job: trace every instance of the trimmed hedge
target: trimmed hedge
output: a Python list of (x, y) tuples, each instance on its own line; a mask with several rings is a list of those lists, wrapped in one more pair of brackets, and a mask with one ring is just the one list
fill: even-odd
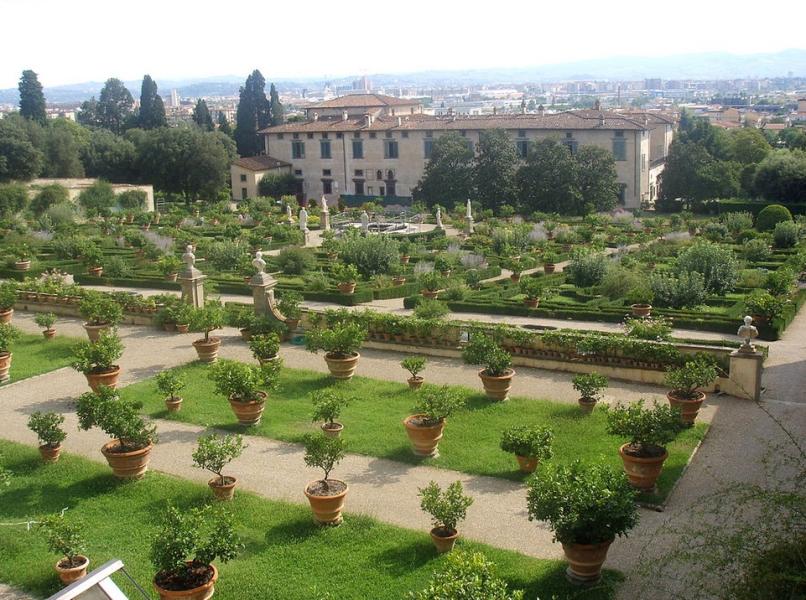
[(749, 212), (756, 216), (765, 208), (772, 204), (779, 204), (787, 208), (793, 215), (796, 214), (806, 215), (806, 203), (786, 203), (780, 202), (770, 203), (757, 201), (733, 199), (721, 199), (708, 203), (710, 214), (721, 214), (729, 212)]

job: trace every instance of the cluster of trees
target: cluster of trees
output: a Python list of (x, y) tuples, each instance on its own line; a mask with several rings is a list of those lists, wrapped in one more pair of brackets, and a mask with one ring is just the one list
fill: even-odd
[[(784, 130), (779, 137), (755, 128), (726, 130), (712, 126), (706, 119), (691, 116), (684, 111), (681, 116), (679, 130), (670, 147), (666, 166), (662, 175), (658, 207), (666, 211), (680, 210), (685, 207), (697, 209), (708, 200), (734, 197), (753, 198), (760, 197), (768, 201), (806, 202), (806, 134), (796, 130)], [(770, 142), (778, 142), (785, 147), (775, 150)]]
[(444, 135), (435, 140), (431, 156), (421, 180), (413, 191), (414, 198), (429, 205), (440, 204), (449, 206), (473, 198), (479, 201), (484, 209), (492, 209), (499, 214), (504, 206), (515, 208), (525, 213), (537, 211), (576, 215), (610, 210), (617, 205), (619, 189), (614, 158), (610, 151), (594, 146), (582, 146), (573, 154), (567, 146), (554, 139), (546, 139), (530, 144), (525, 161), (520, 159), (512, 141), (504, 130), (494, 129), (483, 132), (480, 136), (477, 153), (467, 144), (467, 139), (453, 132)]
[(283, 123), (284, 119), (284, 106), (280, 103), (278, 93), (274, 84), (270, 84), (270, 92), (267, 98), (265, 90), (265, 79), (259, 70), (254, 70), (247, 78), (245, 84), (240, 88), (239, 99), (236, 115), (236, 125), (234, 133), (238, 151), (241, 156), (253, 156), (259, 154), (262, 149), (262, 144), (257, 132), (261, 129)]

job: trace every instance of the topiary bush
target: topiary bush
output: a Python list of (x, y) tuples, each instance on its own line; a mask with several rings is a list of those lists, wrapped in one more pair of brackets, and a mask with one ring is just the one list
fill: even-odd
[(706, 291), (717, 294), (723, 294), (732, 290), (738, 281), (739, 265), (731, 248), (723, 245), (710, 242), (699, 242), (687, 248), (680, 253), (676, 261), (676, 269), (678, 274), (697, 272), (703, 276)]
[(767, 241), (760, 238), (756, 238), (754, 239), (749, 239), (744, 243), (743, 252), (744, 257), (749, 261), (754, 262), (759, 262), (768, 260), (772, 254), (772, 251)]
[(761, 232), (774, 230), (776, 224), (781, 222), (794, 220), (791, 213), (785, 206), (777, 204), (772, 204), (767, 206), (759, 212), (756, 218), (756, 229)]

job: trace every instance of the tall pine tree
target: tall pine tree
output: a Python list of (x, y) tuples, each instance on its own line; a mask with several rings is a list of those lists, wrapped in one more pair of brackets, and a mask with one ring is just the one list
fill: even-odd
[(261, 151), (262, 147), (257, 131), (270, 125), (270, 105), (265, 93), (265, 80), (259, 70), (254, 70), (247, 78), (245, 84), (240, 89), (240, 94), (236, 117), (235, 139), (239, 156), (255, 156)]
[(193, 120), (198, 126), (207, 131), (213, 131), (214, 129), (213, 120), (206, 102), (204, 99), (198, 99), (193, 111), (192, 118)]
[(284, 108), (279, 99), (279, 95), (277, 91), (274, 82), (270, 86), (270, 122), (272, 126), (279, 125), (284, 122)]
[(44, 125), (46, 121), (45, 100), (41, 83), (39, 82), (37, 74), (31, 70), (24, 70), (20, 79), (18, 88), (20, 99), (19, 103), (20, 109), (20, 114), (27, 119), (37, 121)]
[(140, 104), (140, 108), (138, 122), (140, 127), (144, 129), (151, 129), (166, 125), (164, 105), (161, 98), (157, 93), (158, 89), (156, 84), (150, 75), (146, 74), (143, 79), (141, 87)]

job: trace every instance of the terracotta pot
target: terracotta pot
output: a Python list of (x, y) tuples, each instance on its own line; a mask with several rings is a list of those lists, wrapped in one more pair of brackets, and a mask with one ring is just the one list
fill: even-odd
[(348, 380), (352, 378), (355, 372), (360, 356), (360, 354), (356, 352), (353, 357), (343, 358), (339, 358), (331, 356), (330, 353), (324, 355), (325, 360), (331, 374), (335, 379), (344, 380)]
[(402, 264), (408, 264), (410, 261), (410, 256), (406, 255), (402, 255), (400, 258)]
[(181, 406), (184, 398), (178, 397), (170, 397), (170, 396), (165, 399), (165, 403), (166, 407), (169, 412), (177, 412), (181, 410)]
[(56, 446), (52, 446), (48, 444), (43, 444), (38, 447), (39, 452), (43, 461), (47, 463), (53, 463), (58, 461), (60, 455), (62, 450), (61, 444), (57, 444)]
[(82, 560), (82, 564), (76, 567), (63, 567), (59, 565), (65, 560), (61, 559), (53, 566), (60, 580), (63, 584), (68, 585), (80, 579), (86, 575), (90, 561), (86, 556), (80, 555), (76, 555), (77, 558)]
[(98, 373), (85, 373), (85, 376), (92, 391), (97, 392), (100, 386), (104, 385), (113, 389), (116, 389), (121, 370), (121, 368), (117, 365), (113, 365), (110, 370)]
[(99, 339), (102, 333), (103, 332), (111, 329), (111, 325), (109, 324), (93, 325), (86, 322), (83, 326), (85, 330), (90, 341), (95, 342)]
[(165, 280), (167, 281), (176, 282), (178, 277), (178, 273), (173, 273), (165, 275)]
[(102, 446), (101, 451), (116, 477), (123, 479), (137, 479), (143, 476), (147, 469), (153, 444), (140, 449), (127, 452), (113, 452), (109, 450), (119, 444), (116, 440), (111, 440)]
[(355, 290), (356, 283), (352, 282), (343, 282), (338, 284), (338, 288), (342, 294), (353, 294)]
[(248, 328), (242, 328), (240, 329), (239, 330), (240, 334), (243, 341), (248, 342), (252, 339), (252, 335), (250, 329)]
[(652, 307), (650, 304), (644, 304), (640, 303), (638, 304), (632, 304), (631, 308), (633, 316), (644, 317), (650, 316)]
[(672, 408), (679, 408), (681, 412), (681, 420), (688, 425), (693, 425), (703, 402), (706, 398), (705, 392), (696, 392), (698, 396), (694, 399), (683, 399), (676, 396), (675, 393), (671, 391), (667, 393), (667, 398)]
[(394, 277), (392, 281), (393, 285), (396, 286), (401, 286), (406, 283), (406, 278), (404, 277)]
[(154, 587), (158, 594), (160, 600), (207, 600), (213, 596), (215, 590), (214, 586), (218, 577), (218, 571), (214, 565), (209, 565), (213, 572), (211, 579), (205, 584), (201, 586), (187, 590), (167, 590), (162, 588), (155, 582), (153, 582)]
[(11, 308), (7, 310), (0, 311), (0, 323), (7, 324), (11, 322), (13, 315), (15, 309)]
[(2, 352), (0, 355), (0, 383), (7, 382), (10, 378), (9, 373), (11, 365), (13, 354), (9, 352)]
[(436, 291), (424, 289), (421, 290), (421, 295), (426, 298), (433, 299), (437, 299), (439, 293), (438, 290)]
[(486, 395), (491, 399), (498, 401), (502, 401), (507, 399), (515, 372), (513, 369), (509, 369), (507, 374), (500, 376), (492, 376), (485, 374), (485, 369), (480, 369), (478, 374), (482, 381)]
[(434, 457), (438, 456), (438, 445), (443, 436), (445, 422), (441, 421), (435, 425), (427, 426), (412, 424), (413, 420), (425, 416), (421, 414), (416, 414), (408, 417), (403, 421), (408, 436), (413, 446), (413, 451), (416, 456), (425, 457)]
[(627, 475), (631, 485), (637, 489), (650, 492), (654, 490), (656, 481), (662, 470), (663, 464), (669, 454), (664, 450), (663, 456), (646, 458), (631, 456), (624, 451), (628, 444), (623, 444), (619, 449), (619, 455), (621, 456), (624, 466), (624, 470)]
[(200, 361), (204, 363), (211, 363), (216, 361), (221, 343), (220, 338), (212, 337), (208, 340), (200, 339), (193, 342), (192, 345), (196, 350)]
[(44, 338), (49, 340), (54, 338), (56, 335), (56, 330), (54, 329), (47, 329), (42, 332)]
[(233, 500), (235, 487), (237, 483), (237, 478), (230, 476), (224, 476), (225, 483), (221, 485), (221, 479), (217, 476), (212, 478), (208, 481), (208, 485), (212, 491), (216, 499), (220, 501), (229, 501)]
[(270, 357), (257, 357), (257, 359), (260, 365), (264, 365), (276, 360), (280, 359), (279, 354), (276, 354)]
[(407, 382), (410, 389), (417, 390), (422, 386), (424, 382), (424, 378), (421, 376), (414, 376), (407, 379)]
[(555, 272), (556, 267), (554, 263), (544, 263), (543, 268), (544, 266), (544, 273), (547, 274), (551, 274)]
[(587, 544), (561, 543), (569, 565), (566, 571), (566, 577), (570, 582), (580, 584), (590, 584), (598, 582), (601, 578), (601, 570), (612, 540), (596, 544)]
[(176, 330), (176, 323), (172, 322), (164, 322), (163, 325), (163, 330), (166, 332), (172, 332)]
[(298, 327), (299, 323), (299, 319), (289, 319), (287, 318), (285, 322), (289, 332), (294, 332)]
[(176, 331), (181, 334), (185, 334), (189, 332), (189, 324), (176, 324)]
[(521, 279), (521, 274), (512, 273), (510, 276), (510, 280), (515, 283), (519, 283)]
[(344, 428), (344, 425), (338, 422), (334, 422), (331, 427), (331, 423), (325, 423), (320, 426), (321, 429), (326, 436), (335, 438), (340, 437), (341, 432)]
[(516, 458), (519, 465), (520, 470), (525, 473), (534, 473), (538, 465), (538, 459), (536, 458), (517, 455), (516, 454)]
[(533, 309), (538, 307), (539, 303), (539, 298), (535, 299), (531, 299), (528, 298), (524, 299), (524, 304), (528, 307)]
[(31, 265), (31, 261), (29, 260), (24, 260), (22, 261), (16, 261), (14, 267), (15, 265), (15, 270), (22, 271), (27, 271), (30, 269)]
[(260, 422), (265, 406), (265, 402), (267, 395), (265, 392), (257, 392), (262, 400), (256, 401), (243, 402), (236, 399), (232, 396), (229, 397), (229, 403), (234, 413), (240, 424), (245, 425), (255, 425)]
[(446, 532), (448, 531), (440, 527), (431, 528), (430, 535), (433, 543), (438, 553), (446, 553), (452, 551), (459, 536), (459, 532), (454, 530), (452, 534), (448, 535), (439, 535), (439, 533)]
[(331, 496), (319, 496), (309, 493), (308, 489), (319, 481), (310, 482), (305, 488), (304, 493), (309, 501), (314, 515), (314, 519), (317, 523), (325, 525), (339, 525), (343, 520), (341, 513), (343, 508), (346, 496), (349, 489), (344, 482), (339, 480), (329, 479), (328, 482), (337, 482), (345, 485), (345, 489), (338, 494)]
[(89, 267), (88, 270), (89, 275), (95, 277), (101, 277), (101, 276), (103, 272), (103, 267), (99, 266), (95, 266), (93, 267)]
[(578, 403), (583, 413), (588, 414), (592, 413), (597, 403), (597, 400), (592, 400), (585, 398), (579, 398)]

